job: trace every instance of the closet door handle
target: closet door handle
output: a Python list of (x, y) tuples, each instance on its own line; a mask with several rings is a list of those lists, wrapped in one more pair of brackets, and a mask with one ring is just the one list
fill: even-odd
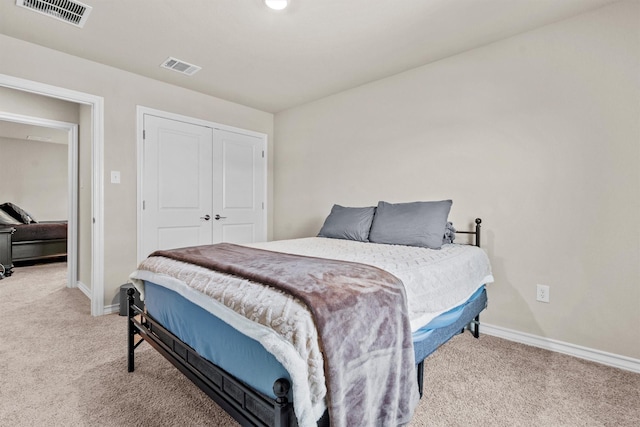
[(204, 219), (205, 221), (209, 221), (211, 218), (209, 214), (205, 215), (204, 217), (200, 217), (200, 219)]
[(217, 215), (213, 218), (216, 220), (225, 219), (228, 217), (223, 217), (218, 214), (216, 214)]

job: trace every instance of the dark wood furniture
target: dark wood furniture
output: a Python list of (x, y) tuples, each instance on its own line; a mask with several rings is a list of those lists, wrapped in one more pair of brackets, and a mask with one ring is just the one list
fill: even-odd
[(41, 221), (43, 222), (15, 226), (16, 231), (12, 240), (12, 257), (13, 263), (25, 261), (34, 261), (52, 258), (63, 257), (67, 255), (67, 225), (66, 221)]
[(0, 278), (11, 276), (12, 272), (13, 265), (12, 248), (12, 235), (15, 231), (15, 228), (11, 227), (0, 228)]
[(52, 240), (38, 240), (19, 242), (13, 242), (13, 262), (30, 261), (46, 259), (50, 258), (63, 257), (67, 255), (67, 239), (56, 239)]

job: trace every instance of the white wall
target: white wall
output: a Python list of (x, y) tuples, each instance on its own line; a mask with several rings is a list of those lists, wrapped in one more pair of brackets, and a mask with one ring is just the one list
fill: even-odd
[[(20, 91), (0, 86), (0, 111), (16, 114), (70, 123), (78, 123), (79, 117), (79, 109), (78, 105), (74, 103), (36, 94)], [(5, 63), (3, 56), (3, 61), (0, 61), (0, 67)], [(5, 46), (0, 43), (0, 50)]]
[(68, 220), (68, 145), (0, 137), (0, 203), (11, 202), (30, 213), (37, 221), (54, 220)]
[[(275, 239), (315, 235), (334, 202), (350, 206), (374, 205), (378, 200), (399, 201), (454, 199), (451, 217), (458, 228), (470, 228), (475, 216), (484, 218), (483, 245), (490, 255), (496, 280), (489, 288), (489, 308), (483, 318), (486, 323), (639, 359), (640, 287), (640, 87), (639, 2), (623, 2), (477, 49), (275, 115)], [(536, 283), (550, 285), (551, 304), (535, 302)]]
[[(272, 140), (274, 115), (136, 75), (12, 38), (0, 34), (0, 73), (104, 97), (104, 173), (105, 189), (104, 193), (105, 277), (105, 304), (118, 303), (118, 286), (127, 282), (129, 274), (137, 267), (136, 241), (136, 109), (138, 105), (264, 133)], [(110, 184), (110, 173), (113, 169), (121, 172), (121, 184)], [(271, 180), (268, 185), (268, 195), (267, 206), (271, 208), (272, 186)], [(268, 215), (268, 225), (272, 220), (272, 216)], [(267, 149), (273, 149), (270, 142)], [(271, 163), (268, 170), (271, 177)], [(84, 221), (80, 218), (81, 228)]]
[[(25, 140), (4, 139), (0, 146), (0, 158), (2, 162), (0, 169), (0, 203), (11, 201), (31, 213), (38, 220), (57, 220), (68, 219), (68, 203), (67, 162), (68, 146), (64, 145)], [(0, 111), (25, 116), (70, 123), (79, 123), (79, 109), (77, 104), (47, 97), (6, 88), (0, 86)], [(63, 132), (58, 129), (51, 132)]]

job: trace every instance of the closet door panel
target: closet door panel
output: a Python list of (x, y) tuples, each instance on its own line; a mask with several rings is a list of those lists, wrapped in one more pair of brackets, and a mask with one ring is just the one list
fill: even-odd
[(214, 218), (219, 217), (214, 224), (213, 237), (214, 241), (222, 241), (234, 243), (248, 243), (264, 240), (264, 184), (265, 174), (264, 143), (262, 139), (254, 136), (216, 129), (214, 133), (214, 195), (213, 200)]
[(212, 165), (212, 132), (211, 128), (153, 116), (145, 114), (144, 121), (145, 129), (143, 175), (142, 191), (143, 195), (143, 206), (142, 217), (143, 237), (142, 241), (144, 257), (156, 250), (198, 245), (212, 243), (212, 219), (206, 220), (207, 214), (211, 219), (212, 207), (213, 176)]

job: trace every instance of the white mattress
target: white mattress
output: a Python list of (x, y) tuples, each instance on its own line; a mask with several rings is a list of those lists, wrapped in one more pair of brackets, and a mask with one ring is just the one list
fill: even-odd
[(468, 245), (446, 244), (439, 250), (406, 246), (367, 243), (348, 240), (312, 237), (300, 239), (277, 241), (245, 245), (263, 249), (300, 255), (335, 259), (372, 265), (390, 272), (401, 280), (405, 286), (407, 295), (412, 332), (427, 324), (438, 315), (465, 302), (481, 285), (494, 282), (487, 254), (480, 248)]

